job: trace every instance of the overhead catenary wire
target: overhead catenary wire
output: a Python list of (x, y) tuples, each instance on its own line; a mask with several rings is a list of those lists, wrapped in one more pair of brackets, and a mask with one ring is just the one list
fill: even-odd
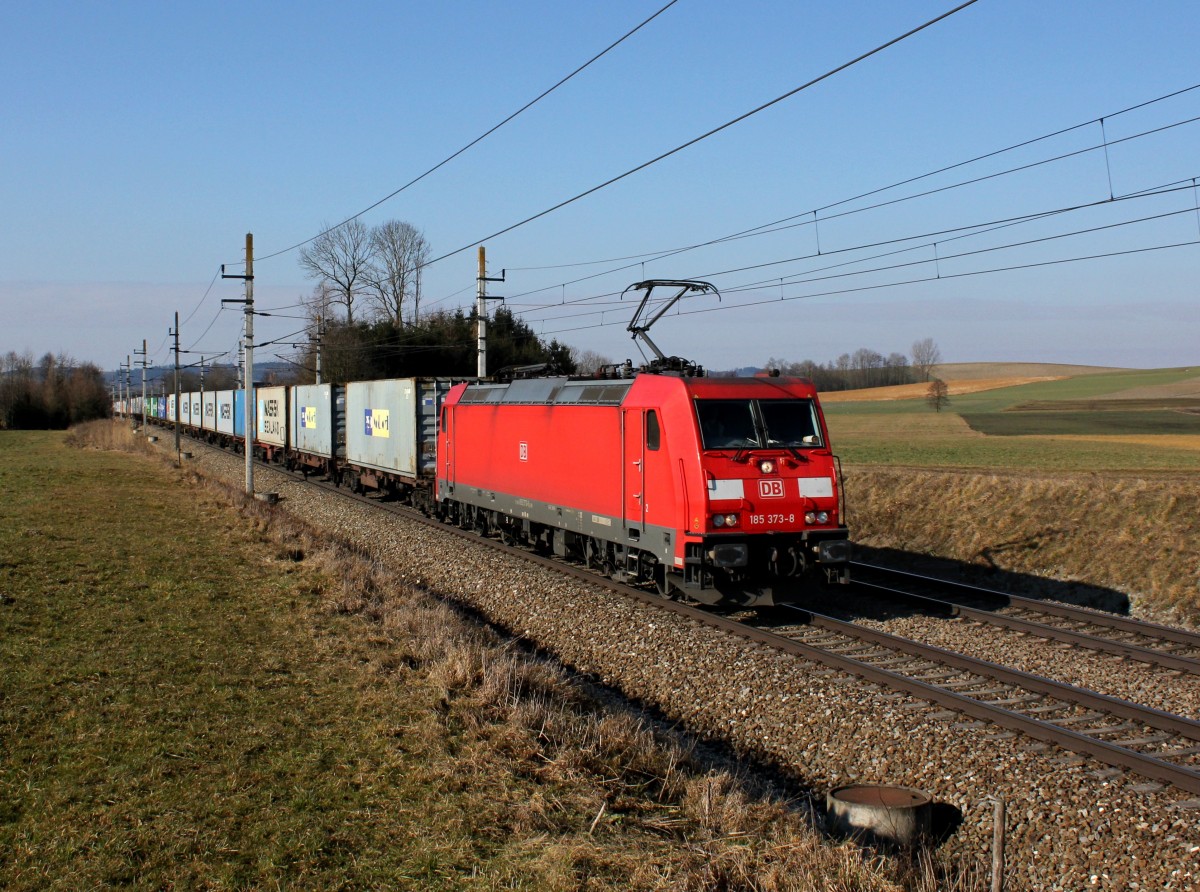
[[(1191, 189), (1189, 178), (1136, 191), (1128, 194), (1081, 204), (1066, 206), (956, 227), (864, 243), (825, 251), (821, 254), (811, 253), (723, 270), (698, 272), (694, 276), (705, 280), (741, 272), (867, 250), (923, 239), (936, 238), (943, 243), (985, 234), (1014, 225), (1042, 220), (1055, 216), (1145, 198), (1158, 197)], [(528, 308), (523, 315), (527, 316), (540, 310), (552, 313), (562, 308), (584, 304), (598, 305), (598, 301), (617, 297), (621, 292), (609, 291), (601, 294), (574, 298), (563, 301), (523, 305), (510, 299), (507, 305)], [(866, 257), (861, 257), (821, 268), (829, 269), (929, 247), (932, 243), (927, 241), (900, 249)], [(757, 284), (778, 283), (781, 277), (776, 276)], [(724, 286), (721, 293), (729, 293), (732, 289)], [(565, 318), (559, 314), (551, 318)], [(621, 305), (614, 301), (609, 306)]]
[[(745, 301), (689, 310), (680, 309), (675, 315), (686, 316), (766, 305), (820, 297), (836, 296), (924, 283), (1037, 268), (1184, 248), (1200, 245), (1200, 237), (1186, 241), (1040, 261), (1031, 262), (949, 274), (943, 273), (898, 281), (894, 281), (812, 293), (773, 297), (755, 301)], [(564, 333), (626, 324), (626, 320), (622, 319), (611, 322), (601, 322), (541, 332), (542, 336), (552, 336)], [(601, 315), (612, 310), (602, 311), (597, 310), (585, 315)], [(933, 263), (933, 259), (929, 258), (923, 263)]]
[[(938, 241), (914, 245), (897, 250), (866, 257), (861, 257), (782, 277), (775, 277), (754, 282), (722, 287), (721, 294), (727, 295), (790, 284), (801, 284), (877, 273), (939, 261), (944, 262), (974, 255), (1028, 246), (1080, 235), (1121, 228), (1142, 223), (1195, 213), (1195, 207), (1189, 207), (1099, 226), (1091, 227), (978, 249), (903, 263), (878, 266), (830, 276), (814, 276), (813, 274), (931, 247), (937, 244), (972, 237), (1027, 222), (1026, 218), (1018, 218), (1013, 222), (1005, 222), (979, 231), (946, 238), (940, 232)], [(1156, 197), (1190, 190), (1189, 186), (1180, 185), (1191, 180), (1180, 180), (1157, 189), (1140, 190), (1127, 196), (1101, 200), (1092, 204), (1029, 216), (1028, 220), (1044, 219), (1065, 211), (1093, 208), (1136, 198)], [(602, 315), (620, 304), (614, 301), (602, 303), (603, 298), (616, 296), (616, 292), (577, 300), (576, 305), (587, 302), (590, 308), (582, 312), (559, 314), (544, 318), (543, 324), (563, 321), (568, 319)], [(703, 278), (719, 278), (724, 272), (696, 274)], [(560, 303), (543, 307), (551, 311), (561, 308)], [(730, 309), (749, 305), (735, 303), (725, 305)], [(857, 289), (847, 289), (841, 292), (823, 292), (827, 294), (852, 292)], [(814, 259), (825, 255), (809, 255), (803, 259)], [(894, 240), (900, 242), (911, 240), (912, 236)], [(1112, 257), (1125, 253), (1139, 253), (1134, 252), (1116, 252)], [(850, 248), (844, 250), (853, 251), (860, 248)], [(895, 284), (910, 284), (908, 281)], [(687, 315), (681, 311), (677, 315)]]
[(180, 352), (190, 352), (194, 351), (201, 340), (205, 337), (222, 314), (227, 308), (221, 305), (206, 329), (193, 342), (188, 349)]
[[(1065, 155), (1057, 156), (1059, 158), (1071, 157), (1078, 154), (1089, 151), (1095, 151), (1102, 147), (1107, 151), (1108, 147), (1114, 145), (1124, 140), (1116, 140), (1109, 142), (1106, 133), (1102, 143), (1097, 146), (1093, 146), (1089, 148), (1079, 150)], [(730, 239), (743, 236), (753, 232), (762, 227), (756, 227), (755, 230), (746, 230), (741, 233), (730, 236), (722, 237), (725, 239)], [(785, 223), (794, 218), (783, 218), (783, 220), (778, 220), (771, 224), (763, 224), (764, 227), (772, 226), (776, 226), (782, 223)], [(921, 193), (917, 196), (910, 196), (904, 199), (897, 199), (893, 201), (908, 200), (914, 197), (919, 197), (923, 195), (932, 194), (936, 191), (942, 191), (940, 190), (933, 190), (930, 192), (925, 192)], [(823, 209), (836, 207), (854, 199), (846, 199), (844, 200), (830, 205), (826, 205)], [(959, 162), (958, 164), (943, 168), (935, 173), (959, 167), (970, 162)], [(895, 188), (894, 187), (884, 187), (884, 189), (876, 190), (857, 196), (859, 198), (869, 195), (874, 194), (879, 191), (884, 191), (888, 188)], [(967, 181), (967, 183), (977, 182), (983, 179), (998, 176), (998, 174), (991, 174), (987, 177), (979, 178)], [(1077, 125), (1073, 128), (1067, 128), (1060, 131), (1056, 131), (1056, 134), (1060, 133), (1064, 133), (1069, 131), (1087, 125)], [(1177, 91), (1172, 94), (1167, 94), (1172, 96), (1192, 90), (1198, 87), (1190, 87), (1183, 90)], [(1007, 150), (999, 150), (996, 152), (986, 154), (988, 155), (978, 156), (981, 158), (986, 158), (998, 153)], [(1198, 119), (1193, 118), (1188, 121), (1179, 122), (1169, 126), (1178, 126)], [(1158, 100), (1151, 100), (1146, 103), (1142, 103), (1136, 106), (1132, 106), (1131, 108), (1138, 108)], [(1018, 147), (1026, 145), (1037, 140), (1032, 140), (1017, 144)], [(909, 183), (918, 178), (911, 178), (897, 185), (901, 185)], [(736, 270), (730, 270), (724, 272), (732, 272), (741, 271), (752, 267), (744, 267)], [(836, 215), (829, 215), (831, 216), (821, 218), (822, 222), (827, 219), (833, 219)], [(1113, 199), (1111, 196), (1111, 185), (1110, 188), (1110, 200), (1121, 200), (1120, 195)], [(1121, 112), (1117, 112), (1106, 116), (1110, 119)], [(1102, 254), (1094, 256), (1116, 256), (1116, 254)], [(1197, 213), (1197, 221), (1200, 225), (1200, 210)], [(1158, 130), (1150, 131), (1145, 131), (1148, 133), (1158, 132), (1164, 128), (1159, 128)], [(547, 286), (556, 289), (562, 287), (562, 285)], [(1137, 253), (1140, 251), (1135, 251), (1131, 252), (1117, 252), (1117, 254), (1124, 253)], [(848, 211), (845, 213), (855, 213), (860, 211), (858, 209), (853, 211)], [(1020, 170), (1032, 165), (1027, 165), (1015, 169)], [(789, 262), (791, 261), (774, 261), (771, 263), (778, 263)], [(1050, 163), (1047, 161), (1035, 162), (1037, 164)], [(1072, 260), (1064, 260), (1056, 262), (1075, 262)], [(1016, 267), (1009, 267), (1003, 269), (1016, 268), (1026, 268), (1023, 266)], [(1125, 140), (1136, 138), (1136, 136), (1131, 137), (1125, 137)], [(942, 260), (952, 259), (948, 257), (942, 256)], [(510, 306), (513, 306), (512, 298), (509, 298)], [(982, 274), (979, 272), (975, 273), (963, 274), (961, 275), (978, 274)], [(863, 262), (862, 257), (859, 260), (850, 262)], [(774, 281), (778, 281), (782, 287), (782, 280), (771, 280)], [(824, 254), (829, 254), (833, 252), (826, 250)], [(565, 295), (564, 299), (561, 303), (566, 305)], [(1158, 250), (1161, 248), (1156, 248), (1154, 249), (1145, 249), (1148, 250)], [(797, 225), (807, 225), (808, 220), (805, 223)], [(907, 238), (917, 238), (917, 236), (911, 236)], [(871, 207), (882, 206), (884, 205), (874, 205)], [(1048, 137), (1040, 137), (1037, 139), (1043, 139)], [(1094, 119), (1094, 121), (1088, 123), (1094, 123), (1095, 120), (1101, 120), (1099, 119)], [(808, 258), (795, 258), (798, 259), (810, 259)], [(944, 189), (953, 187), (941, 187)], [(807, 214), (816, 212), (804, 212)], [(529, 294), (537, 292), (525, 292)], [(553, 305), (546, 304), (547, 308), (548, 307)], [(893, 202), (889, 202), (884, 204), (895, 203)], [(462, 291), (468, 290), (465, 287)], [(921, 176), (930, 176), (931, 174)], [(644, 257), (649, 255), (640, 255)], [(742, 286), (746, 288), (751, 286)], [(899, 239), (895, 241), (903, 241)], [(602, 261), (594, 261), (598, 263)], [(547, 289), (539, 289), (543, 291)], [(557, 301), (555, 305), (559, 305)], [(1063, 237), (1061, 236), (1053, 236), (1056, 237)], [(1170, 246), (1162, 246), (1165, 247), (1172, 247)], [(1111, 171), (1110, 173), (1110, 180), (1111, 178)], [(815, 220), (811, 222), (816, 222)]]
[[(731, 234), (681, 247), (605, 261), (589, 261), (569, 266), (621, 261), (627, 259), (649, 262), (660, 260), (705, 247), (815, 224), (815, 213), (875, 195), (1017, 149), (1096, 123), (1094, 119), (1089, 122), (1032, 139), (927, 173), (905, 179), (889, 186), (877, 188), (814, 210), (796, 214)], [(977, 184), (1127, 142), (1164, 132), (1171, 129), (1200, 121), (1200, 116), (1195, 116), (1104, 143), (1094, 145), (928, 190), (821, 217), (821, 221), (830, 221)], [(623, 266), (511, 295), (509, 301), (541, 292), (553, 290), (635, 267), (638, 263), (630, 263)], [(1196, 85), (1136, 105), (1108, 116), (1109, 118), (1200, 88)], [(529, 270), (560, 268), (556, 267), (525, 267)]]
[(555, 91), (661, 15), (679, 0), (670, 0), (666, 4), (560, 80), (485, 132), (415, 178), (342, 222), (292, 246), (257, 258), (261, 262), (291, 252), (360, 217), (398, 195), (467, 151)]
[(783, 94), (748, 111), (657, 156), (557, 204), (490, 234), (473, 240), (463, 246), (427, 261), (417, 268), (423, 269), (478, 245), (519, 228), (597, 192), (670, 157), (737, 124), (921, 32), (972, 5), (979, 0), (967, 0), (957, 6), (914, 28), (790, 90)]

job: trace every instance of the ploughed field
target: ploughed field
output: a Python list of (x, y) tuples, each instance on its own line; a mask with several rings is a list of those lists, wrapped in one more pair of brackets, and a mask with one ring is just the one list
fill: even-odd
[(859, 464), (1022, 471), (1200, 471), (1200, 368), (1149, 370), (1089, 370), (1087, 374), (1053, 374), (1055, 366), (1033, 365), (1024, 368), (1012, 364), (996, 367), (996, 374), (988, 375), (988, 364), (973, 364), (956, 380), (953, 366), (941, 372), (948, 386), (949, 403), (936, 413), (925, 400), (928, 384), (821, 394), (833, 442), (844, 462)]

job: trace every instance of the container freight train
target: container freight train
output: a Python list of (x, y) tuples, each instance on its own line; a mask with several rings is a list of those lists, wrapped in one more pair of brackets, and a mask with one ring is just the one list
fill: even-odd
[[(503, 383), (424, 378), (256, 389), (252, 447), (259, 457), (360, 490), (378, 490), (450, 523), (578, 561), (621, 580), (651, 585), (666, 596), (685, 596), (710, 605), (765, 606), (800, 599), (816, 585), (847, 581), (849, 549), (839, 468), (814, 388), (807, 380), (775, 377), (712, 378), (676, 373), (643, 372), (616, 379), (530, 378)], [(179, 418), (190, 435), (244, 449), (242, 391), (182, 394)], [(148, 414), (161, 423), (174, 423), (174, 399), (168, 396), (148, 403)]]

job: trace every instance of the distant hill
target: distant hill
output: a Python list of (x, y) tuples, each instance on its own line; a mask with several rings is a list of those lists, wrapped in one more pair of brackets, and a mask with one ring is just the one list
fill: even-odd
[[(965, 363), (939, 365), (936, 375), (948, 384), (948, 396), (954, 397), (1042, 382), (1061, 382), (1064, 386), (1055, 390), (1052, 399), (1056, 407), (1067, 408), (1063, 400), (1084, 400), (1086, 409), (1102, 408), (1098, 400), (1142, 403), (1144, 408), (1152, 401), (1188, 401), (1187, 407), (1173, 404), (1173, 408), (1195, 412), (1192, 402), (1200, 400), (1200, 368), (1132, 369), (1056, 364), (1018, 363)], [(928, 393), (929, 383), (912, 384), (821, 393), (823, 403), (875, 402), (924, 399)], [(1069, 380), (1079, 381), (1077, 386), (1065, 387)], [(1105, 375), (1087, 384), (1089, 377)]]
[(937, 376), (947, 381), (1010, 378), (1049, 378), (1066, 377), (1126, 370), (1120, 367), (1109, 367), (1047, 363), (1026, 363), (980, 362), (978, 363), (946, 363), (937, 366)]

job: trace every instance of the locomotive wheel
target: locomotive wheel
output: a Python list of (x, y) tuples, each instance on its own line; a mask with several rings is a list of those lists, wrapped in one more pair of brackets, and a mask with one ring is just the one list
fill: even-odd
[(658, 564), (653, 569), (652, 573), (657, 594), (663, 597), (671, 597), (672, 587), (668, 579), (667, 570), (666, 566), (662, 564)]

